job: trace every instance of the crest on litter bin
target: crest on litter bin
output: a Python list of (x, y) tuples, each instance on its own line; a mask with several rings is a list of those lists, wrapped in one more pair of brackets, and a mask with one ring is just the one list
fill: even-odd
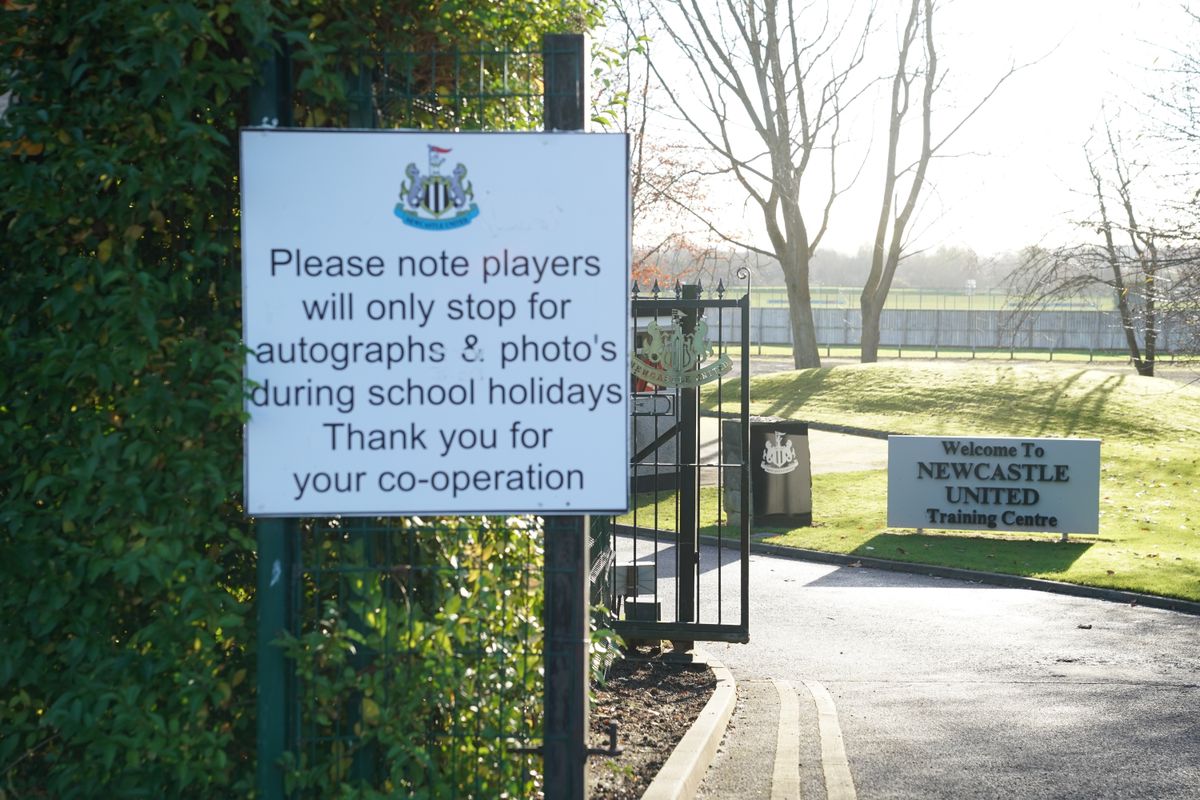
[(773, 432), (774, 442), (768, 440), (765, 445), (761, 467), (765, 472), (772, 474), (786, 474), (795, 470), (799, 465), (793, 444), (790, 440), (783, 440), (786, 434), (782, 432)]
[(685, 334), (679, 324), (665, 329), (659, 326), (656, 320), (650, 322), (645, 332), (648, 340), (643, 348), (631, 358), (631, 371), (636, 376), (658, 387), (685, 388), (696, 387), (715, 380), (732, 369), (732, 361), (728, 354), (721, 353), (715, 361), (705, 364), (705, 360), (711, 358), (714, 352), (712, 345), (708, 340), (708, 325), (701, 319), (696, 322), (695, 333)]

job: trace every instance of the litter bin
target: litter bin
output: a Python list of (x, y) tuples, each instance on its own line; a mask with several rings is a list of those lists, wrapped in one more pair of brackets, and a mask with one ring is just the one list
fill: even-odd
[(755, 523), (797, 527), (812, 525), (812, 500), (811, 469), (807, 423), (775, 418), (754, 417), (750, 422), (751, 514)]
[(748, 463), (751, 471), (751, 517), (756, 522), (773, 525), (808, 526), (812, 525), (811, 466), (806, 423), (771, 417), (751, 416), (750, 421), (750, 457), (748, 462), (742, 458), (740, 444), (739, 421), (735, 419), (722, 419), (722, 431), (726, 466), (724, 478), (724, 507), (731, 518), (740, 512), (742, 499), (740, 493), (740, 464)]

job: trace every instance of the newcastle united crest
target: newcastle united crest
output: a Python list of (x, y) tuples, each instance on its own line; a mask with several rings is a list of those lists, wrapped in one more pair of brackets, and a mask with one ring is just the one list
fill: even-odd
[(677, 321), (673, 327), (664, 329), (655, 321), (650, 322), (645, 332), (648, 338), (643, 347), (633, 356), (631, 370), (633, 375), (659, 387), (684, 388), (696, 387), (715, 380), (732, 369), (732, 359), (723, 352), (715, 361), (704, 363), (714, 355), (713, 347), (707, 338), (708, 327), (702, 318), (696, 322), (695, 333), (685, 334)]
[(774, 442), (766, 441), (761, 466), (766, 473), (779, 475), (789, 473), (797, 469), (799, 464), (793, 443), (789, 440), (783, 440), (786, 434), (781, 432), (773, 432)]
[(428, 145), (428, 173), (422, 174), (416, 163), (410, 163), (405, 170), (406, 179), (401, 184), (400, 199), (393, 212), (407, 225), (425, 230), (449, 230), (467, 225), (479, 214), (470, 182), (466, 180), (467, 168), (460, 162), (446, 176), (441, 170), (451, 149)]

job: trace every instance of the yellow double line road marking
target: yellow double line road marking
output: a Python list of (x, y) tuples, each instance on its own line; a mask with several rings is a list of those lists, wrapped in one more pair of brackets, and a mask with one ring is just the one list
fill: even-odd
[[(832, 697), (823, 685), (815, 681), (802, 681), (816, 704), (821, 748), (821, 758), (826, 790), (827, 800), (857, 800), (856, 790), (849, 766), (837, 711)], [(800, 758), (799, 705), (797, 693), (789, 681), (773, 680), (780, 698), (780, 714), (772, 785), (771, 800), (800, 800), (799, 762)]]

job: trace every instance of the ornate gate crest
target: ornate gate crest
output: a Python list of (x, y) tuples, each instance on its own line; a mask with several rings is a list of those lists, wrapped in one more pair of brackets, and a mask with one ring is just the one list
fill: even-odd
[(474, 203), (473, 186), (465, 180), (467, 169), (462, 163), (456, 164), (450, 176), (440, 175), (440, 169), (451, 149), (428, 145), (428, 175), (423, 175), (415, 163), (410, 163), (405, 170), (407, 180), (402, 182), (400, 192), (401, 199), (394, 209), (395, 214), (407, 225), (425, 230), (446, 230), (462, 227), (470, 223), (479, 213), (478, 206)]
[(678, 324), (666, 329), (659, 326), (656, 319), (650, 322), (646, 330), (649, 339), (645, 346), (632, 357), (631, 371), (637, 377), (659, 387), (692, 388), (715, 380), (732, 369), (732, 361), (728, 354), (721, 353), (717, 359), (706, 365), (704, 361), (713, 355), (713, 348), (708, 339), (708, 325), (701, 319), (696, 322), (695, 333), (685, 334)]

